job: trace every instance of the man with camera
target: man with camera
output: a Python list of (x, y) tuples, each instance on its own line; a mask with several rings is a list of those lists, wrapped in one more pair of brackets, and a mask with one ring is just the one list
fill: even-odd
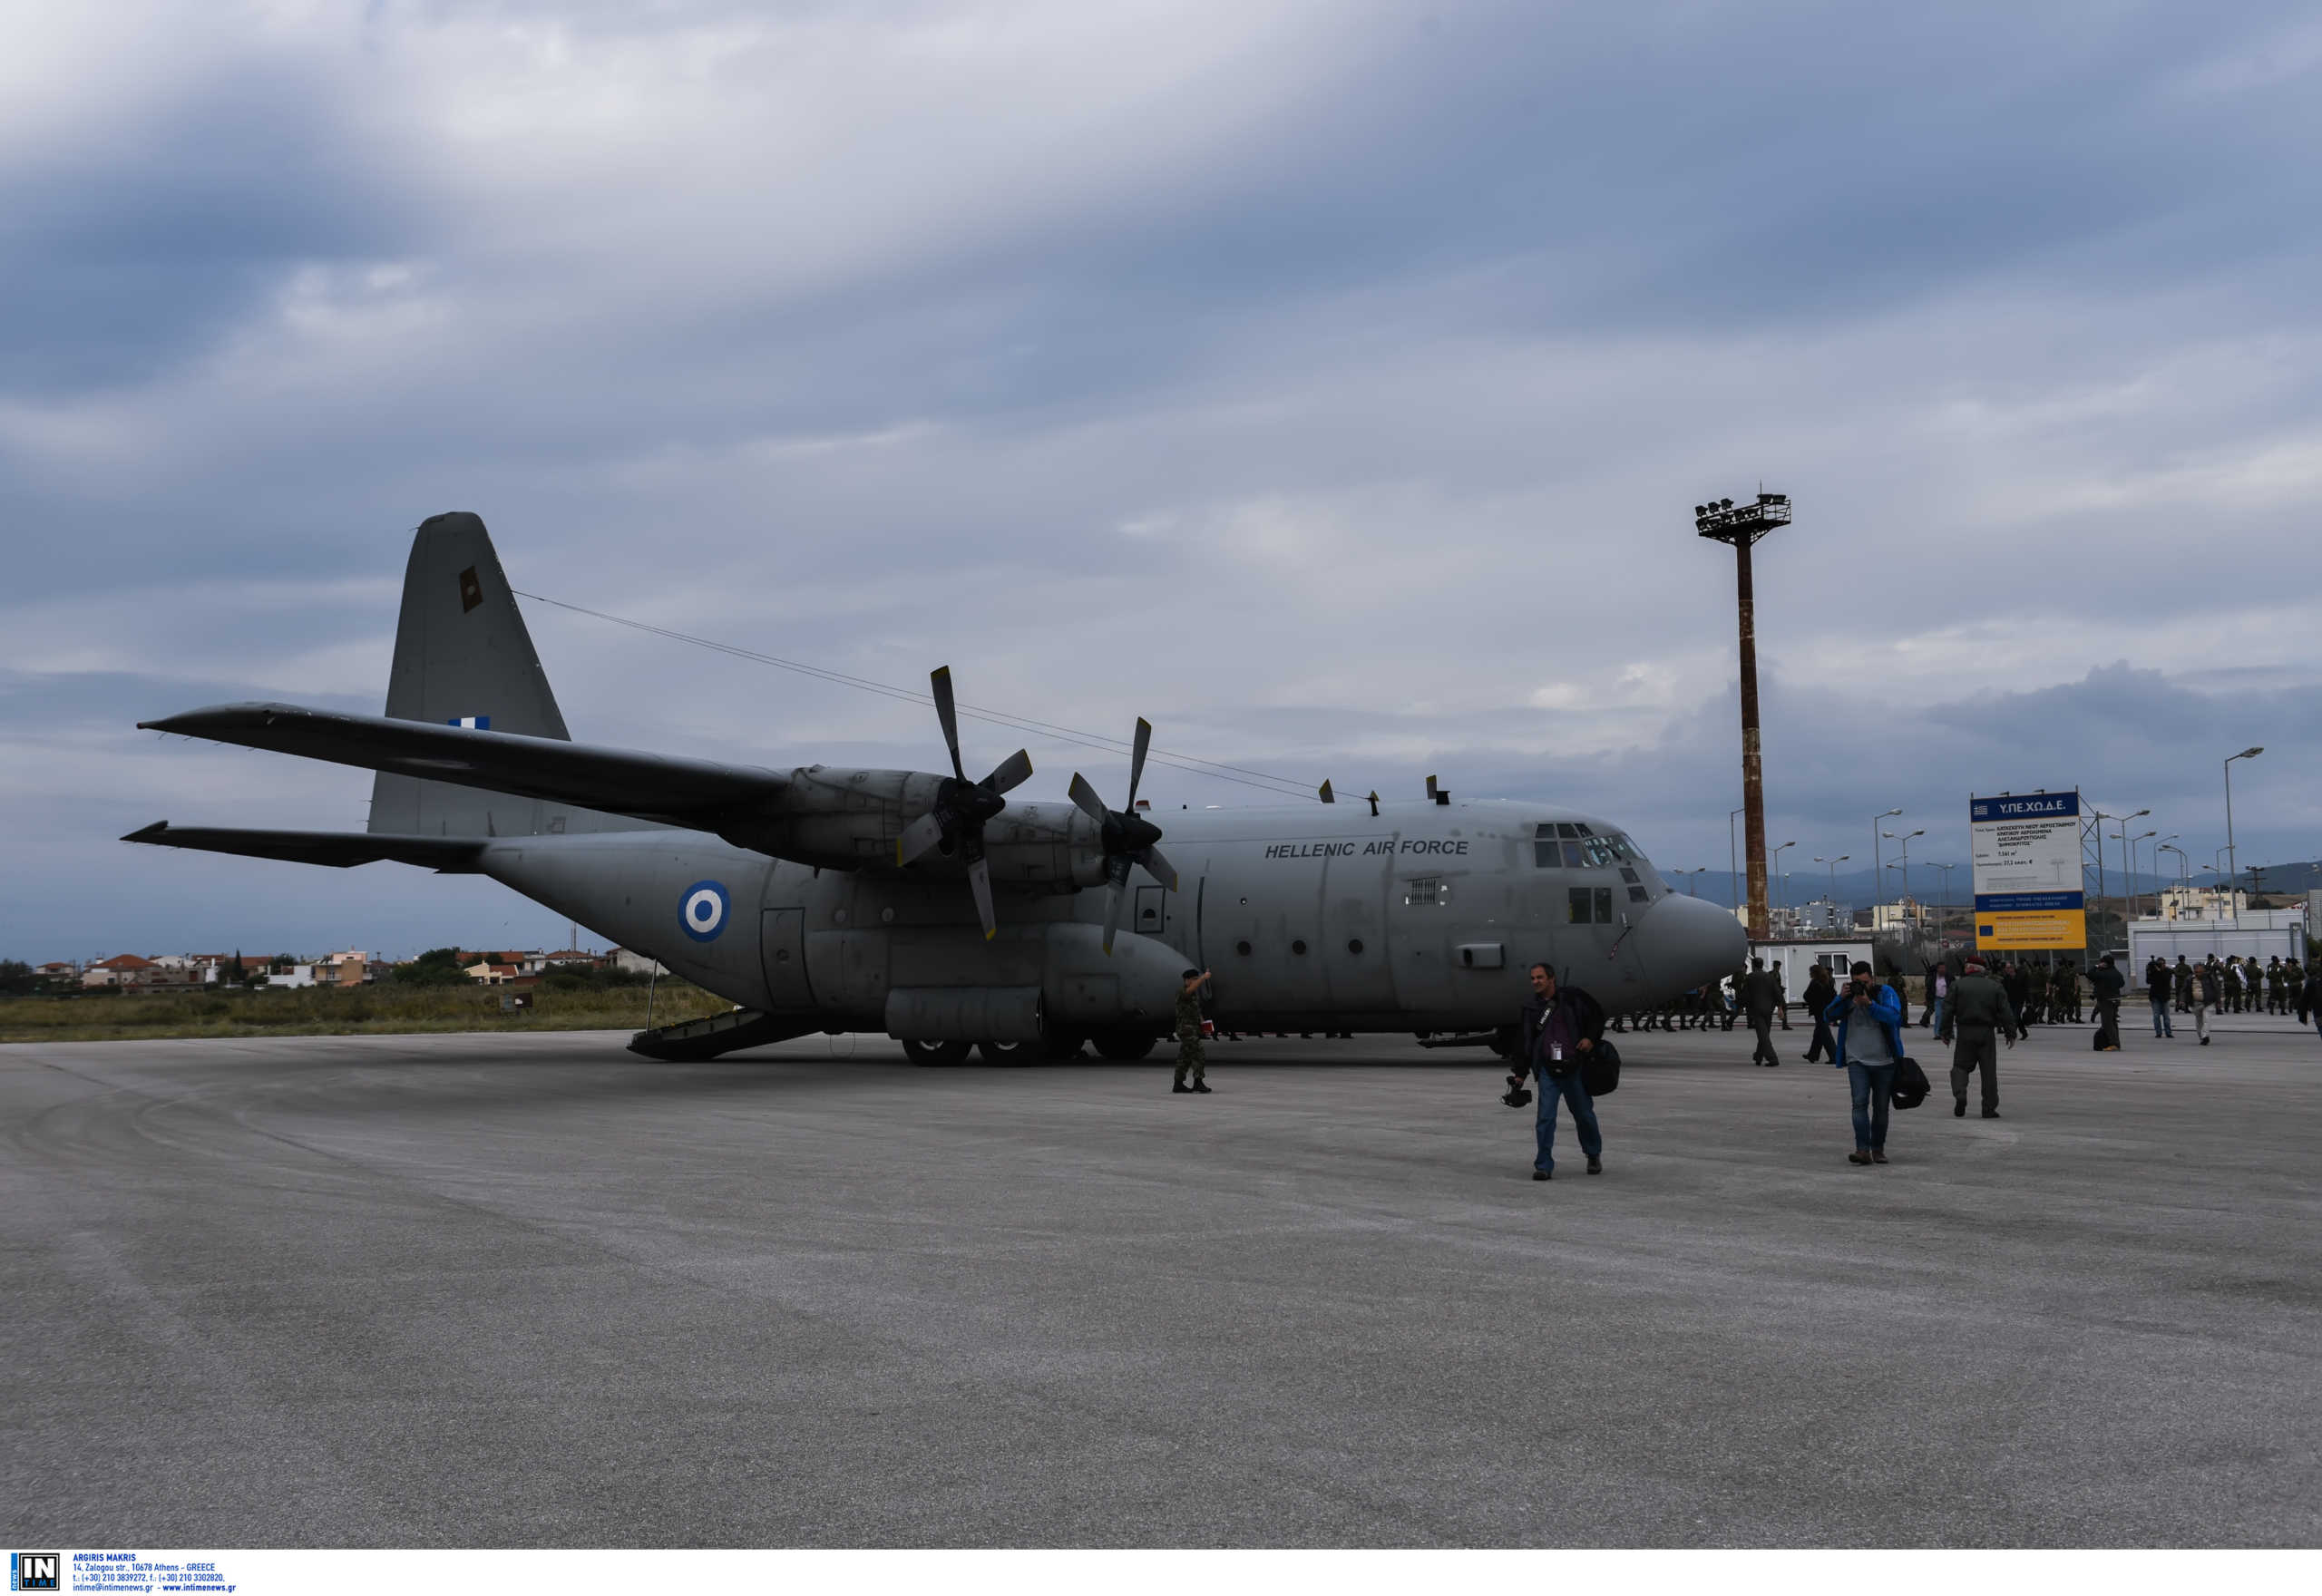
[[(1537, 1147), (1533, 1180), (1550, 1181), (1554, 1163), (1552, 1146), (1559, 1099), (1569, 1107), (1589, 1174), (1602, 1173), (1602, 1143), (1597, 1120), (1582, 1073), (1583, 1058), (1601, 1042), (1605, 1023), (1604, 1011), (1592, 997), (1576, 988), (1560, 988), (1554, 969), (1545, 963), (1535, 963), (1529, 971), (1534, 996), (1523, 1011), (1519, 1066), (1537, 1074), (1540, 1086), (1537, 1123)], [(1511, 1078), (1511, 1098), (1520, 1087), (1521, 1074)]]
[(1849, 1081), (1856, 1147), (1849, 1161), (1859, 1164), (1888, 1163), (1884, 1147), (1889, 1119), (1897, 1063), (1903, 1056), (1900, 1032), (1905, 1019), (1901, 1000), (1894, 988), (1877, 980), (1868, 961), (1855, 961), (1848, 987), (1828, 1006), (1824, 1017), (1837, 1027), (1837, 1052), (1833, 1061), (1846, 1069)]

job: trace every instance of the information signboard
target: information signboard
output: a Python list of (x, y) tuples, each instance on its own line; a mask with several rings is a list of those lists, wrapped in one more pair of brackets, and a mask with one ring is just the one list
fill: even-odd
[(2086, 941), (2079, 793), (2075, 792), (1971, 798), (1972, 865), (1976, 946), (1985, 950), (2034, 950), (2083, 948)]

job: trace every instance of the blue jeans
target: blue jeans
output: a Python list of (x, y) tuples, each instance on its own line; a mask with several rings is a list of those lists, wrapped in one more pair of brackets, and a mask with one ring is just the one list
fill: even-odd
[(1868, 1066), (1849, 1062), (1846, 1066), (1851, 1090), (1853, 1126), (1858, 1149), (1883, 1150), (1889, 1118), (1895, 1065)]
[(2156, 1036), (2173, 1038), (2173, 1027), (2171, 1022), (2168, 996), (2164, 993), (2155, 993), (2151, 999), (2154, 1027)]
[(1945, 1021), (1948, 1002), (1947, 995), (1936, 998), (1931, 1013), (1929, 1028), (1937, 1035), (1941, 1034), (1945, 1027)]
[(1580, 1071), (1576, 1068), (1561, 1077), (1538, 1073), (1536, 1170), (1553, 1171), (1554, 1161), (1552, 1150), (1559, 1099), (1568, 1104), (1583, 1153), (1591, 1158), (1601, 1156), (1602, 1143), (1597, 1120)]

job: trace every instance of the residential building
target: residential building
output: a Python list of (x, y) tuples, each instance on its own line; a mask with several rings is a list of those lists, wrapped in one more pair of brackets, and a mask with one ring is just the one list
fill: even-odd
[(2160, 894), (2158, 918), (2163, 921), (2238, 920), (2249, 907), (2247, 892), (2216, 887), (2180, 887), (2165, 888)]
[(361, 986), (368, 977), (369, 959), (363, 950), (348, 950), (327, 955), (315, 965), (317, 984), (347, 988)]
[(146, 973), (153, 968), (152, 961), (132, 954), (120, 954), (92, 963), (82, 973), (82, 984), (88, 988), (112, 987), (128, 988), (142, 985)]
[(1929, 918), (1928, 907), (1907, 895), (1892, 903), (1877, 905), (1871, 910), (1870, 928), (1874, 932), (1894, 930), (1917, 930), (1927, 923)]
[(614, 948), (606, 955), (605, 961), (611, 967), (623, 972), (639, 975), (657, 976), (668, 974), (667, 968), (648, 956), (629, 949)]
[(1775, 908), (1770, 910), (1770, 929), (1774, 938), (1785, 939), (1822, 937), (1850, 929), (1854, 921), (1851, 906), (1839, 905), (1826, 898), (1798, 905)]

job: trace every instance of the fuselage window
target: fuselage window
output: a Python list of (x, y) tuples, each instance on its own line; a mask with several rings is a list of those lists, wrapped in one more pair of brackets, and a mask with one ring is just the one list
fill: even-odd
[(1568, 889), (1568, 922), (1574, 924), (1591, 924), (1591, 890), (1585, 887)]
[(1619, 872), (1624, 881), (1633, 886), (1639, 885), (1641, 879), (1635, 869), (1624, 865)]
[(1573, 869), (1582, 868), (1584, 864), (1582, 845), (1576, 842), (1565, 842), (1560, 844), (1565, 866)]
[(1610, 887), (1600, 887), (1593, 890), (1595, 924), (1610, 925), (1613, 921), (1612, 893)]
[(1641, 885), (1632, 885), (1627, 889), (1629, 897), (1632, 901), (1642, 902), (1649, 900), (1649, 894), (1646, 889)]
[(1583, 834), (1583, 829), (1571, 822), (1556, 822), (1556, 834), (1566, 839), (1576, 838)]
[(1604, 838), (1589, 837), (1581, 843), (1588, 866), (1600, 868), (1609, 866), (1615, 862), (1615, 855), (1612, 847)]

